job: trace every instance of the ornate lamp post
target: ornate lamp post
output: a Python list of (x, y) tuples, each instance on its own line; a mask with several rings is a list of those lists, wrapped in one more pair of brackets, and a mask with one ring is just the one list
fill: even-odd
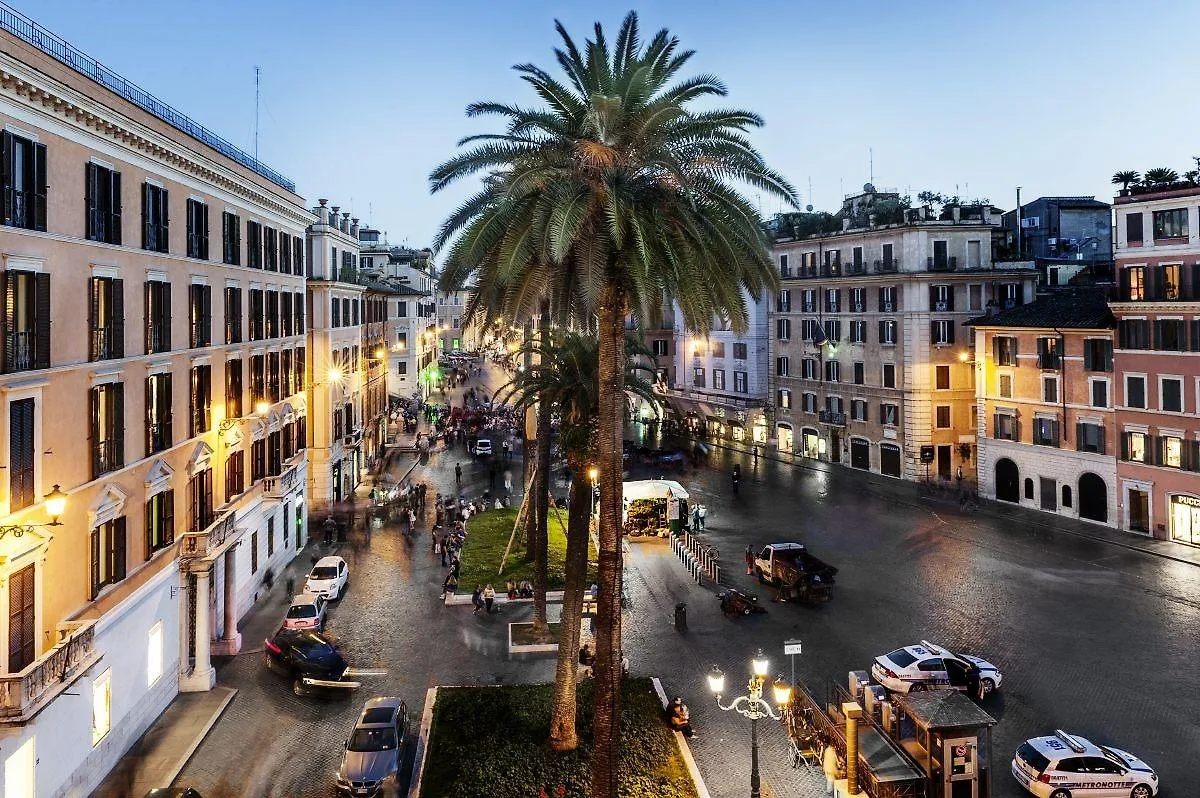
[[(748, 694), (736, 697), (728, 706), (721, 702), (724, 689), (725, 674), (715, 664), (708, 677), (709, 689), (714, 693), (718, 707), (725, 711), (734, 710), (751, 720), (751, 798), (761, 798), (758, 759), (757, 721), (769, 717), (777, 720), (782, 718), (762, 696), (770, 664), (760, 648), (751, 661), (752, 675), (748, 684)], [(774, 700), (781, 707), (787, 706), (791, 696), (791, 685), (778, 678), (773, 685)]]

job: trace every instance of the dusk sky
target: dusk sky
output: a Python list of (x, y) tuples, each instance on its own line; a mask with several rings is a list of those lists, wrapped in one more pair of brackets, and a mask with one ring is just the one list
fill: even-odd
[[(1167, 166), (1185, 172), (1200, 153), (1198, 104), (1190, 97), (1197, 77), (1194, 38), (1200, 23), (1200, 2), (954, 2), (662, 2), (638, 3), (644, 39), (665, 25), (696, 53), (687, 73), (716, 73), (731, 90), (726, 104), (757, 111), (768, 124), (753, 137), (770, 165), (791, 180), (807, 203), (830, 210), (869, 179), (872, 148), (875, 186), (917, 192), (926, 188), (1012, 207), (1017, 184), (1026, 200), (1050, 194), (1091, 194), (1110, 201), (1113, 171)], [(324, 2), (257, 0), (9, 0), (16, 8), (124, 76), (241, 147), (254, 151), (254, 66), (263, 69), (259, 153), (261, 160), (293, 179), (310, 206), (321, 196), (386, 231), (391, 242), (427, 245), (441, 220), (473, 185), (430, 197), (427, 178), (431, 168), (452, 155), (461, 135), (497, 130), (498, 119), (465, 119), (464, 106), (477, 99), (532, 104), (534, 96), (508, 67), (527, 60), (553, 70), (556, 16), (581, 43), (597, 19), (614, 35), (629, 5), (533, 2)], [(761, 207), (765, 216), (781, 210), (773, 200)]]

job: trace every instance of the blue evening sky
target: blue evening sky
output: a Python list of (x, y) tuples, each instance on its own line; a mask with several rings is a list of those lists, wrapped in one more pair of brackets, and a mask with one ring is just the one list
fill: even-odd
[[(1111, 200), (1113, 171), (1168, 166), (1182, 172), (1191, 168), (1200, 113), (1192, 96), (1196, 76), (1194, 37), (1200, 26), (1200, 4), (1190, 0), (1082, 0), (986, 3), (762, 0), (756, 3), (657, 0), (637, 4), (645, 37), (665, 25), (696, 53), (689, 73), (715, 72), (730, 88), (728, 104), (757, 111), (768, 124), (753, 137), (768, 160), (817, 208), (835, 210), (843, 194), (857, 190), (869, 178), (869, 151), (873, 148), (875, 185), (985, 197), (1004, 208), (1013, 207), (1015, 185), (1026, 200), (1045, 194), (1093, 194)], [(254, 66), (262, 67), (260, 159), (293, 179), (311, 206), (322, 196), (387, 231), (392, 242), (423, 246), (470, 186), (430, 197), (426, 178), (433, 166), (452, 155), (459, 136), (496, 129), (497, 120), (464, 118), (463, 108), (474, 99), (529, 103), (534, 99), (508, 67), (524, 60), (553, 68), (554, 18), (561, 18), (579, 42), (598, 18), (614, 38), (627, 4), (503, 0), (314, 2), (291, 0), (9, 0), (15, 7), (126, 77), (241, 147), (253, 151)], [(764, 215), (781, 209), (763, 198)]]

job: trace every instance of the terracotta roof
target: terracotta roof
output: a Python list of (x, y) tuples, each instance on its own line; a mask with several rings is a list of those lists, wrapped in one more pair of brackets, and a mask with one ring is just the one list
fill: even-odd
[(1108, 306), (1107, 293), (1104, 287), (1086, 287), (1055, 290), (1045, 294), (1038, 295), (1033, 302), (968, 320), (965, 324), (971, 326), (1078, 329), (1111, 329), (1116, 327), (1116, 320)]

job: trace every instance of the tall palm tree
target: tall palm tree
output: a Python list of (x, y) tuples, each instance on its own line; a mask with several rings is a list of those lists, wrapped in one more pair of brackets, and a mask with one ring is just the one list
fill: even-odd
[[(576, 712), (576, 654), (579, 649), (581, 610), (587, 574), (587, 559), (592, 487), (587, 473), (595, 457), (595, 420), (600, 401), (598, 375), (599, 345), (595, 337), (571, 332), (537, 341), (532, 347), (538, 358), (537, 363), (515, 377), (501, 392), (507, 401), (512, 399), (516, 407), (523, 408), (537, 404), (540, 408), (553, 408), (560, 420), (559, 441), (567, 460), (571, 481), (568, 514), (564, 594), (549, 744), (554, 750), (567, 751), (577, 747)], [(651, 358), (651, 353), (634, 340), (627, 340), (626, 347), (631, 360), (625, 379), (625, 393), (657, 404), (651, 381), (654, 371), (646, 360), (632, 359), (636, 354)]]
[(1127, 191), (1130, 185), (1137, 185), (1141, 180), (1141, 176), (1139, 172), (1135, 170), (1125, 170), (1116, 172), (1113, 176), (1111, 182), (1115, 185), (1120, 184), (1123, 191)]
[(555, 52), (563, 79), (529, 63), (514, 67), (541, 99), (537, 108), (484, 102), (468, 107), (468, 115), (498, 115), (508, 121), (502, 132), (464, 138), (465, 150), (432, 171), (430, 188), (436, 192), (465, 177), (483, 175), (485, 184), (444, 222), (436, 241), (439, 247), (453, 240), (442, 285), (490, 284), (472, 309), (486, 315), (502, 305), (529, 314), (551, 283), (559, 313), (595, 318), (599, 341), (599, 399), (596, 442), (599, 471), (599, 598), (591, 795), (616, 798), (620, 712), (622, 441), (624, 416), (625, 318), (631, 311), (646, 319), (664, 294), (679, 306), (684, 326), (693, 331), (708, 330), (715, 316), (728, 320), (735, 331), (747, 327), (747, 295), (755, 299), (778, 284), (756, 208), (735, 188), (738, 182), (797, 206), (795, 190), (766, 164), (744, 135), (763, 121), (750, 111), (722, 109), (694, 110), (695, 101), (725, 95), (725, 86), (713, 75), (678, 78), (694, 52), (680, 50), (678, 40), (663, 29), (642, 44), (636, 14), (628, 14), (611, 48), (599, 23), (581, 49), (558, 22), (562, 45)]

